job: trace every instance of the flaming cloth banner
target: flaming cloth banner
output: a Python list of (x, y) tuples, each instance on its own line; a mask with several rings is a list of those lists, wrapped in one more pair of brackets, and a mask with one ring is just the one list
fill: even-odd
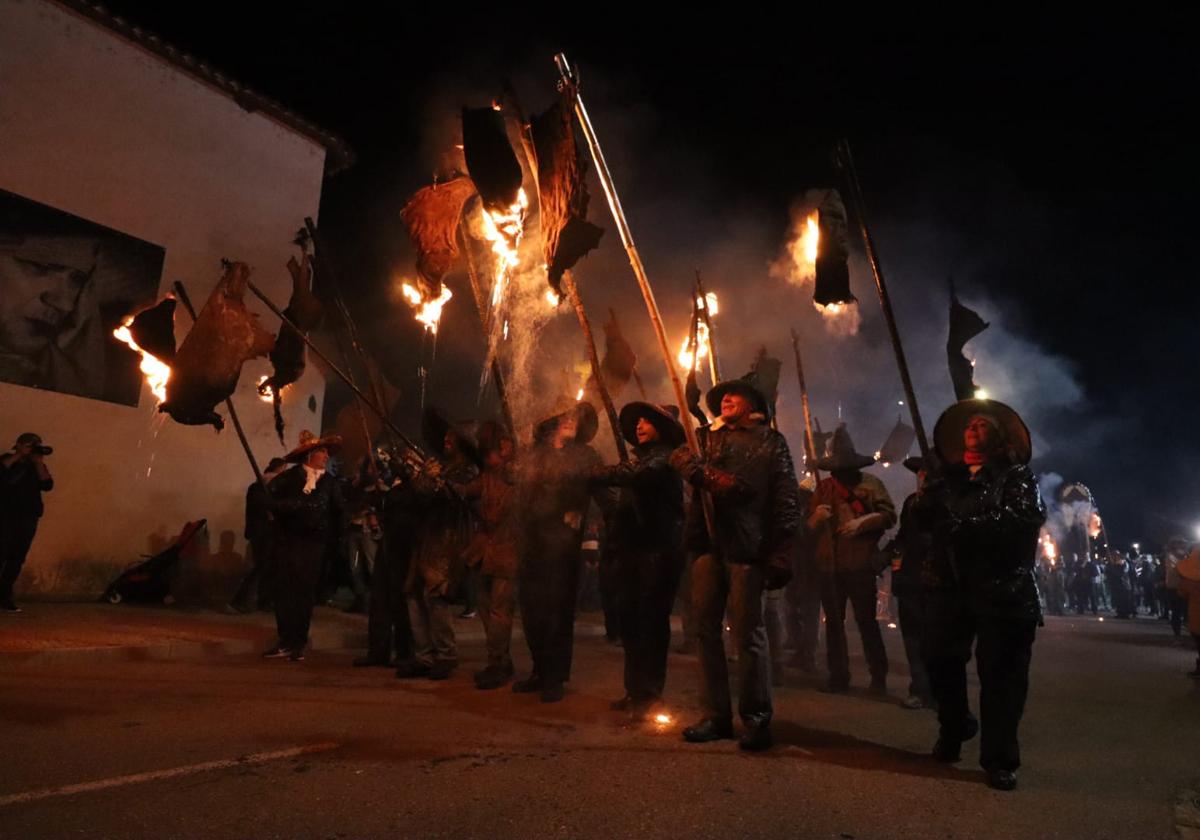
[(425, 285), (422, 293), (424, 297), (436, 296), (444, 277), (451, 269), (459, 256), (457, 232), (465, 203), (476, 194), (475, 183), (466, 176), (423, 188), (414, 194), (400, 214), (406, 227), (416, 255), (417, 270)]
[(960, 303), (952, 286), (951, 291), (949, 317), (949, 330), (946, 347), (950, 375), (957, 400), (973, 399), (976, 395), (976, 387), (973, 380), (974, 364), (964, 356), (963, 349), (966, 343), (984, 331), (989, 325), (977, 313)]
[(531, 127), (538, 168), (538, 186), (543, 244), (549, 282), (556, 295), (563, 295), (560, 283), (564, 271), (571, 269), (582, 257), (598, 246), (604, 230), (586, 220), (589, 198), (584, 180), (584, 162), (577, 147), (574, 129), (574, 101), (572, 93), (567, 89), (550, 109), (532, 119)]

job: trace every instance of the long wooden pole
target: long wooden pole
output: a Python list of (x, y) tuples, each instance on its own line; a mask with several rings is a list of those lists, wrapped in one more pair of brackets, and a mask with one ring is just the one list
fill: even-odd
[(807, 387), (803, 369), (801, 353), (799, 345), (799, 335), (793, 327), (791, 333), (793, 347), (801, 397), (803, 418), (805, 426), (807, 450), (806, 465), (812, 473), (815, 482), (819, 483), (820, 479), (816, 465), (816, 461), (819, 456), (816, 450), (815, 438), (814, 434)]
[(932, 464), (931, 450), (927, 439), (889, 294), (866, 218), (866, 212), (859, 181), (848, 141), (843, 139), (838, 143), (835, 155), (835, 162), (843, 174), (859, 225), (881, 306), (888, 328), (901, 379), (905, 392), (919, 447), (926, 464)]
[(342, 371), (332, 360), (316, 346), (314, 342), (291, 321), (278, 306), (267, 297), (253, 282), (247, 281), (247, 287), (260, 300), (283, 322), (293, 328), (312, 352), (350, 388), (364, 405), (377, 415), (384, 424), (404, 445), (417, 460), (422, 463), (427, 459), (425, 453), (400, 430), (381, 408), (369, 399), (347, 374)]
[[(231, 398), (225, 398), (225, 406), (243, 449), (258, 482), (264, 486), (267, 484), (253, 454)], [(195, 323), (197, 317), (197, 313), (182, 282), (177, 280), (174, 284), (174, 289), (179, 300)]]
[[(647, 307), (648, 314), (655, 331), (663, 358), (675, 395), (688, 447), (697, 458), (701, 456), (698, 437), (692, 424), (683, 419), (689, 414), (683, 382), (673, 361), (665, 330), (654, 294), (619, 200), (613, 179), (584, 103), (577, 89), (577, 81), (564, 53), (558, 53), (554, 59), (563, 84), (576, 88), (574, 97), (576, 114), (587, 142), (616, 225)], [(712, 501), (707, 493), (700, 493), (710, 537), (713, 533)]]
[[(569, 271), (564, 271), (560, 284), (576, 314), (589, 356), (594, 380), (609, 422), (620, 461), (625, 462), (629, 459), (614, 403), (605, 381), (595, 340), (591, 325), (573, 277)], [(506, 85), (505, 96), (518, 121), (522, 146), (536, 189), (539, 183), (538, 163), (530, 129), (513, 87)], [(539, 224), (542, 217), (539, 203)]]

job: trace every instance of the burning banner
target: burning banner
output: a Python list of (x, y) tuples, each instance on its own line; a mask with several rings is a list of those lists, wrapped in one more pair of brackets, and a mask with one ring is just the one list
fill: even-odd
[(139, 367), (159, 404), (166, 398), (166, 389), (176, 352), (174, 329), (174, 311), (177, 303), (173, 297), (167, 297), (156, 305), (140, 312), (114, 331), (113, 336), (141, 355)]
[(462, 114), (464, 156), (469, 173), (487, 211), (505, 212), (517, 202), (523, 179), (522, 170), (509, 140), (501, 114), (497, 108), (464, 108)]
[(846, 209), (837, 190), (828, 190), (817, 210), (819, 233), (814, 269), (815, 281), (813, 300), (818, 307), (848, 306), (857, 304), (857, 299), (850, 290), (848, 262), (849, 254), (849, 235)]
[(964, 356), (963, 350), (966, 343), (987, 329), (989, 325), (977, 313), (960, 303), (951, 282), (950, 296), (949, 329), (946, 348), (949, 370), (957, 401), (978, 397), (977, 389), (973, 379), (974, 363)]
[(224, 262), (224, 273), (177, 352), (165, 390), (166, 399), (158, 407), (182, 425), (211, 425), (220, 430), (225, 423), (213, 408), (234, 393), (244, 361), (270, 354), (275, 342), (274, 337), (259, 325), (257, 317), (248, 311), (243, 301), (251, 269), (243, 262)]
[(293, 281), (292, 295), (283, 315), (303, 333), (299, 332), (286, 322), (282, 322), (280, 330), (269, 356), (274, 374), (258, 383), (258, 391), (261, 396), (270, 398), (273, 406), (275, 428), (280, 441), (284, 442), (284, 424), (281, 411), (281, 396), (284, 388), (300, 379), (306, 367), (306, 347), (303, 337), (318, 326), (323, 316), (322, 305), (311, 290), (312, 271), (311, 258), (305, 247), (301, 261), (297, 262), (294, 257), (289, 259), (287, 267)]
[(583, 178), (584, 166), (574, 135), (574, 93), (568, 86), (553, 106), (543, 114), (533, 117), (530, 125), (537, 163), (539, 203), (544, 252), (550, 285), (557, 296), (562, 296), (561, 279), (564, 271), (571, 269), (579, 259), (598, 246), (603, 230), (586, 220), (589, 197)]
[(425, 285), (422, 296), (431, 296), (441, 285), (443, 279), (460, 256), (457, 233), (465, 204), (476, 194), (475, 182), (466, 176), (422, 188), (415, 193), (400, 213), (406, 227), (416, 255), (417, 270)]
[(850, 288), (848, 263), (850, 238), (847, 212), (839, 192), (834, 189), (808, 191), (801, 206), (793, 209), (793, 222), (783, 254), (771, 267), (771, 273), (802, 287), (812, 282), (814, 307), (822, 314), (827, 329), (837, 335), (854, 335), (860, 323), (857, 301)]

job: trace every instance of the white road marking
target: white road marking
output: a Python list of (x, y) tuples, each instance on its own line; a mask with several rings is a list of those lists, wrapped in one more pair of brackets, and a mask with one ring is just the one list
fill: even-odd
[(236, 758), (219, 760), (180, 767), (116, 777), (100, 780), (9, 795), (0, 797), (0, 807), (57, 797), (97, 791), (122, 786), (178, 777), (216, 770), (258, 764), (331, 750), (341, 746), (335, 742), (323, 742), (314, 744), (282, 750), (252, 754)]

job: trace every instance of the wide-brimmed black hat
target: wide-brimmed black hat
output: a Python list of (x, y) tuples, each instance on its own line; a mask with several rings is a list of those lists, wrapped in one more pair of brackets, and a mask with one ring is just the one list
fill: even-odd
[(911, 456), (905, 459), (902, 463), (904, 467), (915, 474), (925, 470), (925, 461), (923, 457), (918, 455), (919, 456)]
[(284, 460), (290, 463), (302, 463), (310, 453), (318, 449), (325, 449), (331, 456), (336, 454), (342, 449), (342, 437), (336, 434), (318, 438), (309, 434), (306, 438), (302, 433), (302, 442), (298, 447), (287, 454)]
[(477, 441), (481, 452), (495, 452), (500, 450), (502, 441), (506, 439), (511, 442), (515, 442), (510, 432), (502, 422), (495, 420), (489, 420), (481, 423), (477, 436)]
[(552, 434), (560, 419), (572, 411), (577, 412), (577, 431), (575, 439), (577, 443), (584, 444), (590, 443), (597, 433), (599, 425), (598, 416), (596, 410), (589, 402), (561, 398), (555, 405), (554, 413), (534, 425), (534, 442), (542, 441)]
[(661, 441), (675, 449), (685, 441), (685, 432), (678, 419), (679, 413), (678, 408), (672, 405), (662, 406), (642, 401), (636, 401), (627, 404), (620, 410), (619, 423), (623, 437), (631, 444), (637, 444), (636, 431), (638, 420), (644, 418), (658, 431)]
[(767, 399), (755, 385), (743, 379), (734, 379), (721, 382), (713, 386), (705, 396), (706, 404), (710, 413), (715, 417), (721, 414), (721, 402), (724, 396), (729, 393), (741, 394), (751, 402), (754, 411), (766, 417), (770, 417), (770, 409)]
[(817, 468), (832, 472), (836, 471), (860, 469), (875, 464), (874, 456), (858, 453), (848, 432), (844, 425), (838, 425), (829, 441), (824, 456), (817, 460)]
[(1027, 464), (1032, 458), (1031, 434), (1020, 415), (1012, 408), (998, 401), (986, 399), (970, 399), (957, 402), (946, 409), (936, 422), (934, 430), (934, 443), (939, 459), (946, 464), (961, 464), (964, 456), (964, 430), (972, 417), (981, 415), (992, 419), (1001, 431), (1011, 457), (1016, 463)]
[(444, 458), (445, 438), (448, 433), (453, 435), (462, 454), (477, 465), (481, 465), (483, 460), (474, 434), (472, 422), (452, 423), (435, 407), (428, 406), (422, 416), (422, 434), (426, 444), (432, 454), (439, 459)]

